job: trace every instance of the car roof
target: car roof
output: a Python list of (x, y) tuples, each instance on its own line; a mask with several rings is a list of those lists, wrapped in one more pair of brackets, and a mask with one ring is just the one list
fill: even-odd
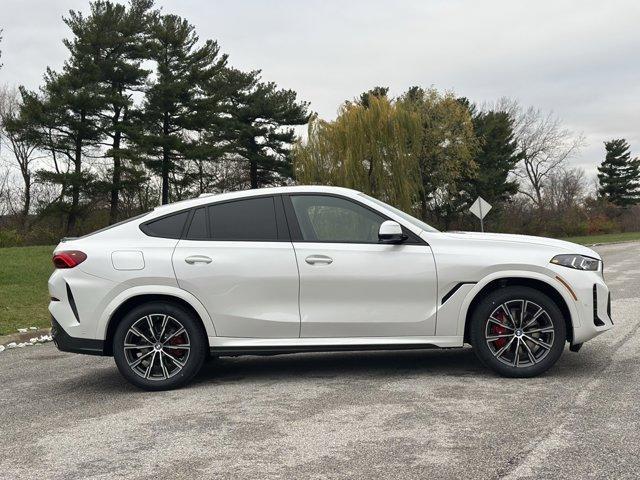
[(342, 187), (311, 185), (303, 186), (270, 187), (231, 192), (212, 194), (205, 193), (196, 198), (184, 200), (156, 207), (148, 216), (154, 216), (165, 215), (172, 212), (194, 207), (205, 204), (235, 199), (245, 198), (264, 195), (272, 195), (292, 193), (329, 193), (338, 194), (349, 197), (353, 197), (360, 194), (359, 191)]

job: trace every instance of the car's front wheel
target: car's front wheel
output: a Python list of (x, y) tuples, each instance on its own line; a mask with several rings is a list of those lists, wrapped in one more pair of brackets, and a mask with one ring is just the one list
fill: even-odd
[(163, 390), (175, 388), (183, 385), (193, 378), (201, 368), (207, 353), (206, 334), (199, 322), (192, 314), (175, 304), (164, 302), (152, 302), (133, 308), (122, 320), (115, 331), (113, 349), (115, 362), (122, 375), (134, 385), (147, 390)]
[(546, 294), (528, 287), (510, 286), (492, 292), (477, 305), (473, 313), (469, 332), (472, 345), (476, 354), (483, 364), (504, 376), (513, 377), (532, 377), (547, 370), (556, 363), (563, 351), (566, 338), (566, 328), (564, 319), (558, 306)]

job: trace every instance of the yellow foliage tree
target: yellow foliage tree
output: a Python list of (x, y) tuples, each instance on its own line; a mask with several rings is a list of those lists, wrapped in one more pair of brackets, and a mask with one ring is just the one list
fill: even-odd
[(370, 96), (367, 103), (346, 102), (342, 107), (335, 121), (328, 122), (315, 117), (310, 120), (307, 142), (296, 144), (293, 157), (295, 176), (298, 183), (342, 186), (360, 190), (406, 211), (413, 211), (420, 196), (421, 182), (418, 158), (421, 150), (423, 131), (419, 112), (390, 101), (384, 96)]
[(421, 147), (418, 159), (421, 183), (420, 214), (424, 220), (427, 216), (427, 209), (435, 211), (437, 216), (447, 223), (460, 207), (457, 203), (460, 195), (460, 180), (474, 178), (477, 168), (474, 158), (480, 145), (475, 134), (471, 115), (468, 107), (450, 91), (442, 94), (433, 88), (427, 90), (417, 87), (411, 87), (397, 102), (399, 108), (407, 109), (419, 115), (422, 130)]

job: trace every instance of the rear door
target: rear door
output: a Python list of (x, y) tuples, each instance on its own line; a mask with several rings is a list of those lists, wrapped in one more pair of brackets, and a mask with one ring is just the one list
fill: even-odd
[(298, 303), (299, 279), (295, 255), (288, 231), (281, 196), (259, 196), (218, 203), (195, 209), (190, 218), (185, 237), (179, 241), (173, 256), (173, 264), (180, 287), (194, 294), (205, 306), (213, 320), (217, 335), (227, 337), (268, 338), (293, 338), (299, 336), (300, 321)]
[(406, 243), (395, 245), (378, 243), (378, 231), (380, 224), (389, 218), (352, 199), (333, 195), (312, 194), (293, 194), (285, 197), (285, 204), (300, 273), (300, 295), (301, 337), (359, 337), (432, 336), (435, 332), (437, 280), (434, 259), (429, 245), (418, 237), (406, 231), (410, 238)]

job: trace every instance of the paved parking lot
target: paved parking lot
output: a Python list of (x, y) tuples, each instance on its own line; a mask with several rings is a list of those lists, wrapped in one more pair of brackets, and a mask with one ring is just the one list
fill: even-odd
[(640, 244), (620, 244), (596, 248), (604, 255), (606, 278), (613, 292), (613, 313), (616, 328), (585, 345), (578, 355), (566, 350), (558, 365), (542, 377), (525, 380), (501, 379), (480, 366), (470, 350), (311, 354), (225, 359), (207, 365), (194, 383), (183, 390), (145, 394), (126, 383), (119, 375), (111, 359), (60, 353), (51, 344), (0, 353), (0, 479), (60, 478), (364, 478), (640, 478)]

